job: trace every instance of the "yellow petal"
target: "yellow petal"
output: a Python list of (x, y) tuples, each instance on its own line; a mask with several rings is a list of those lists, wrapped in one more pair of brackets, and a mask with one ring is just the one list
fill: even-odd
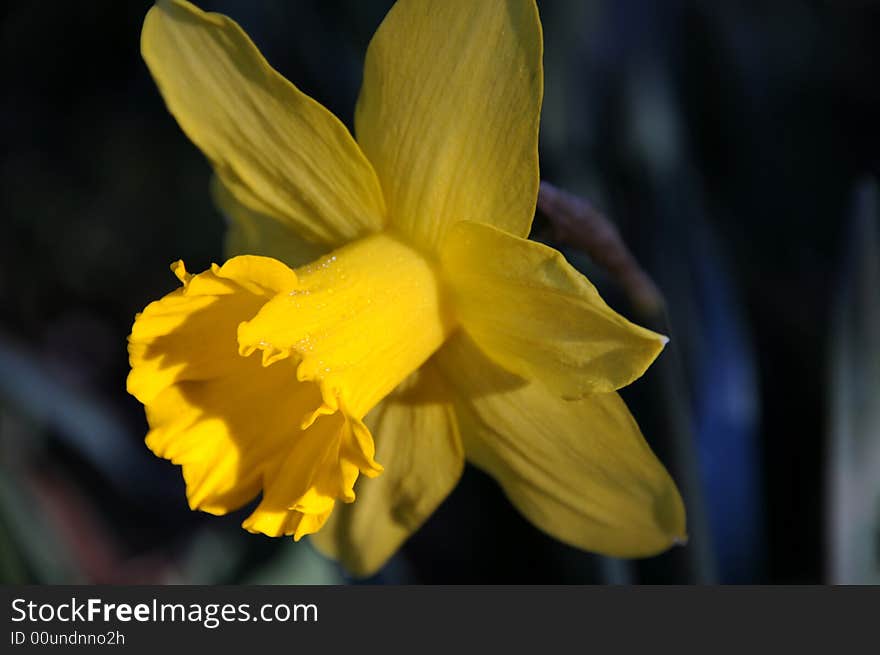
[(392, 236), (382, 233), (355, 242), (298, 271), (299, 282), (295, 289), (277, 296), (260, 310), (256, 317), (240, 326), (238, 336), (242, 354), (249, 354), (256, 349), (262, 350), (264, 362), (269, 363), (292, 356), (299, 361), (297, 372), (300, 379), (320, 381), (327, 394), (325, 411), (335, 411), (339, 406), (354, 417), (362, 417), (432, 355), (442, 344), (452, 327), (433, 265), (418, 252)]
[(356, 136), (378, 174), (384, 190), (391, 220), (417, 243), (429, 247), (437, 245), (448, 226), (459, 219), (490, 223), (523, 237), (530, 229), (538, 191), (538, 126), (543, 87), (541, 26), (534, 0), (399, 0), (391, 9), (370, 43), (366, 59), (363, 85), (356, 109)]
[(372, 459), (374, 449), (369, 432), (360, 420), (338, 411), (315, 416), (324, 405), (325, 390), (316, 382), (298, 380), (292, 361), (282, 361), (266, 367), (258, 356), (240, 357), (237, 339), (238, 325), (254, 316), (268, 299), (295, 287), (298, 281), (293, 271), (276, 260), (260, 257), (239, 257), (192, 277), (179, 262), (173, 268), (184, 286), (150, 305), (136, 319), (129, 341), (131, 370), (127, 389), (145, 405), (150, 430), (146, 443), (156, 454), (182, 466), (190, 507), (220, 515), (237, 508), (263, 493), (262, 501), (244, 526), (271, 535), (292, 534), (297, 538), (321, 527), (337, 500), (354, 501), (353, 486), (359, 472), (375, 475), (380, 469)]
[(330, 246), (321, 243), (308, 241), (289, 226), (271, 217), (252, 210), (238, 202), (235, 198), (224, 186), (218, 177), (212, 177), (211, 194), (215, 204), (228, 221), (228, 227), (225, 240), (225, 249), (227, 257), (252, 254), (274, 258), (291, 267), (301, 266), (317, 259), (331, 250)]
[(268, 64), (241, 28), (225, 16), (205, 12), (182, 0), (164, 0), (151, 9), (144, 20), (141, 43), (141, 52), (170, 110), (186, 134), (210, 160), (222, 182), (236, 200), (253, 211), (281, 222), (311, 241), (335, 246), (382, 227), (386, 210), (381, 190), (373, 169), (344, 126), (329, 111), (297, 89)]
[(560, 253), (544, 245), (508, 234), (489, 226), (462, 221), (453, 227), (443, 245), (441, 260), (456, 316), (466, 330), (490, 357), (509, 370), (527, 379), (539, 380), (556, 393), (566, 398), (578, 398), (587, 393), (614, 391), (640, 377), (661, 351), (667, 341), (665, 337), (633, 324), (607, 306), (587, 279), (568, 264)]
[(612, 556), (637, 557), (654, 555), (685, 538), (685, 513), (676, 485), (645, 442), (632, 416), (617, 393), (595, 394), (578, 401), (562, 401), (537, 382), (527, 383), (495, 366), (482, 355), (473, 343), (460, 334), (452, 339), (436, 357), (448, 380), (454, 380), (460, 396), (455, 407), (467, 458), (495, 478), (515, 506), (536, 526), (569, 545)]
[(390, 396), (380, 403), (365, 419), (376, 440), (377, 456), (386, 467), (383, 475), (373, 479), (360, 479), (356, 486), (357, 502), (338, 507), (322, 531), (312, 536), (312, 542), (324, 554), (340, 561), (352, 575), (368, 576), (378, 571), (402, 544), (435, 510), (457, 484), (463, 468), (464, 458), (450, 396), (444, 382), (429, 362)]

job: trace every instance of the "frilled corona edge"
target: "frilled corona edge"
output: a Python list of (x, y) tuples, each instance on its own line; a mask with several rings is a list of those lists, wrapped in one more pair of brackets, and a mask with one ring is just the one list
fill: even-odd
[(128, 390), (145, 404), (151, 429), (146, 442), (155, 453), (183, 466), (191, 507), (218, 513), (230, 511), (264, 493), (261, 502), (244, 527), (271, 535), (293, 534), (298, 538), (321, 527), (337, 500), (353, 502), (353, 487), (359, 473), (374, 477), (383, 469), (375, 462), (373, 438), (362, 420), (365, 414), (433, 353), (444, 340), (452, 324), (443, 315), (434, 269), (414, 250), (386, 235), (377, 235), (349, 245), (295, 272), (276, 260), (254, 256), (240, 256), (193, 277), (178, 263), (174, 268), (184, 286), (151, 305), (136, 319), (130, 339), (131, 371)]

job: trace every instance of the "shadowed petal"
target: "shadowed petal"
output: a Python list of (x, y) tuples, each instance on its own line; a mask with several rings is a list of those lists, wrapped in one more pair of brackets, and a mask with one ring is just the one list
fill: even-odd
[(293, 268), (304, 265), (321, 257), (332, 249), (328, 244), (308, 241), (288, 225), (272, 217), (255, 211), (240, 203), (224, 186), (218, 177), (213, 176), (211, 186), (211, 194), (215, 204), (227, 220), (228, 227), (225, 239), (225, 249), (227, 257), (233, 257), (241, 255), (259, 255), (274, 258)]
[(617, 557), (639, 557), (657, 554), (685, 537), (685, 517), (683, 505), (675, 484), (645, 442), (632, 416), (617, 393), (592, 394), (579, 401), (563, 401), (539, 383), (522, 381), (494, 365), (463, 335), (453, 338), (435, 358), (449, 381), (454, 380), (458, 394), (456, 412), (467, 459), (494, 477), (515, 506), (535, 525), (565, 543), (588, 550)]
[(356, 486), (357, 502), (338, 507), (322, 530), (310, 538), (321, 552), (340, 561), (351, 574), (366, 577), (378, 571), (408, 537), (424, 523), (457, 484), (463, 468), (464, 458), (450, 395), (444, 381), (429, 362), (367, 416), (364, 422), (370, 427), (376, 443), (377, 457), (385, 467), (385, 472), (377, 478), (360, 480)]

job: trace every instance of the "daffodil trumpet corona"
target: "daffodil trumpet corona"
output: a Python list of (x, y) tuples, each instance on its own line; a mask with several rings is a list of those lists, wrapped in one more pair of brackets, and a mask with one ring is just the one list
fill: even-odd
[(260, 498), (243, 525), (250, 531), (271, 535), (311, 536), (314, 545), (358, 576), (376, 572), (456, 486), (466, 460), (494, 476), (514, 505), (536, 526), (568, 544), (618, 557), (655, 555), (685, 537), (685, 511), (675, 484), (650, 449), (616, 390), (640, 377), (661, 351), (667, 338), (633, 324), (607, 306), (594, 287), (555, 250), (528, 239), (539, 184), (537, 142), (543, 84), (541, 27), (535, 0), (398, 0), (368, 46), (353, 136), (338, 119), (272, 69), (237, 23), (179, 0), (167, 0), (152, 7), (143, 24), (141, 52), (172, 115), (213, 166), (212, 197), (229, 221), (226, 262), (194, 275), (179, 261), (171, 266), (181, 285), (137, 315), (129, 340), (129, 389), (144, 405), (150, 429), (145, 442), (154, 453), (181, 466), (191, 508), (222, 515)]

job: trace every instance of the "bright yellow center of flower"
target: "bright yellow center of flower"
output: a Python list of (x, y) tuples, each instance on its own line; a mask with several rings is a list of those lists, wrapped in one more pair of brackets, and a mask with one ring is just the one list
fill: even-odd
[(291, 356), (298, 360), (297, 375), (298, 380), (320, 381), (325, 402), (319, 413), (331, 413), (339, 410), (360, 419), (440, 347), (452, 328), (451, 317), (445, 306), (437, 275), (427, 259), (395, 237), (381, 233), (352, 243), (296, 271), (298, 282), (289, 292), (280, 294), (261, 309), (254, 319), (242, 324), (238, 331), (240, 353), (246, 357), (259, 348), (264, 366)]
[(129, 343), (133, 369), (127, 386), (145, 404), (152, 429), (146, 442), (158, 454), (183, 466), (190, 506), (222, 514), (246, 502), (262, 490), (262, 501), (243, 527), (270, 535), (293, 534), (297, 539), (322, 527), (337, 501), (352, 502), (358, 473), (372, 477), (380, 473), (372, 437), (362, 417), (441, 347), (453, 326), (431, 261), (392, 235), (381, 233), (356, 241), (295, 272), (273, 258), (241, 256), (194, 277), (179, 263), (173, 267), (184, 287), (147, 307), (136, 321)]

